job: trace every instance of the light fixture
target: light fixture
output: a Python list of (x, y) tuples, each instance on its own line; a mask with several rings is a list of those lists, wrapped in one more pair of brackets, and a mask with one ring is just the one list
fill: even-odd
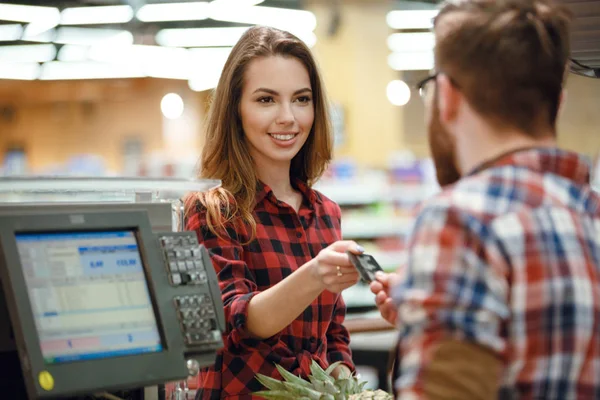
[(29, 45), (23, 45), (1, 46), (0, 49), (0, 62), (22, 63), (37, 62), (44, 62), (53, 60), (56, 55), (56, 47), (51, 44), (33, 44)]
[(120, 5), (118, 6), (100, 6), (67, 8), (62, 11), (60, 24), (65, 25), (77, 25), (98, 24), (125, 23), (130, 22), (134, 15), (133, 9), (127, 5)]
[(238, 7), (241, 6), (253, 6), (261, 3), (265, 0), (213, 0), (211, 4), (225, 4)]
[(41, 22), (49, 20), (54, 20), (59, 10), (55, 7), (36, 6), (13, 4), (0, 4), (0, 15), (2, 20), (9, 21), (32, 23), (35, 22)]
[(36, 62), (23, 63), (7, 62), (0, 62), (0, 79), (30, 80), (34, 80), (38, 78), (40, 73), (40, 65)]
[(35, 42), (42, 43), (52, 43), (56, 35), (56, 31), (55, 29), (51, 29), (36, 35), (29, 35), (25, 31), (21, 39), (23, 41)]
[(203, 20), (209, 18), (209, 3), (203, 1), (201, 2), (171, 3), (151, 4), (146, 4), (139, 9), (136, 15), (137, 19), (144, 22), (169, 21)]
[(193, 72), (188, 82), (190, 89), (197, 91), (202, 91), (211, 89), (216, 87), (228, 58), (232, 48), (198, 48), (196, 49), (190, 49), (190, 61), (193, 68)]
[(89, 46), (73, 45), (63, 45), (58, 52), (57, 59), (60, 61), (70, 62), (83, 61), (88, 61), (88, 56)]
[(177, 47), (208, 47), (233, 46), (249, 27), (219, 27), (215, 28), (196, 28), (164, 29), (156, 33), (156, 41), (160, 46)]
[(388, 56), (388, 64), (392, 69), (400, 71), (415, 70), (431, 70), (434, 66), (434, 58), (433, 51), (423, 51), (419, 52), (397, 52), (393, 53)]
[(88, 79), (132, 78), (141, 77), (146, 76), (137, 66), (125, 64), (116, 64), (92, 62), (66, 62), (54, 61), (45, 63), (42, 66), (40, 79), (45, 80), (65, 80)]
[(116, 46), (121, 45), (129, 45), (133, 44), (134, 40), (132, 33), (126, 30), (94, 28), (68, 27), (62, 27), (57, 30), (56, 36), (53, 41), (56, 43), (65, 44), (84, 45), (107, 44)]
[(393, 80), (388, 83), (386, 90), (387, 98), (393, 105), (398, 106), (402, 106), (406, 105), (409, 101), (411, 96), (411, 92), (409, 87), (404, 81), (398, 80)]
[(20, 40), (23, 33), (23, 27), (19, 24), (7, 24), (3, 25), (0, 25), (0, 41), (15, 41)]
[(393, 29), (431, 29), (433, 26), (433, 20), (438, 13), (438, 10), (395, 10), (389, 12), (386, 16), (386, 21), (389, 27)]
[(387, 44), (389, 49), (394, 52), (411, 52), (428, 51), (433, 50), (435, 43), (435, 38), (433, 33), (429, 32), (416, 32), (412, 33), (395, 33), (390, 35), (387, 40)]
[(175, 119), (179, 118), (183, 114), (184, 108), (184, 103), (182, 97), (175, 93), (168, 93), (162, 98), (160, 106), (161, 106), (161, 110), (165, 118), (171, 119)]
[(294, 33), (308, 31), (313, 31), (316, 27), (317, 23), (315, 15), (311, 11), (287, 9), (274, 7), (257, 6), (233, 7), (228, 4), (210, 3), (210, 18), (215, 20), (248, 24), (269, 26), (285, 30)]

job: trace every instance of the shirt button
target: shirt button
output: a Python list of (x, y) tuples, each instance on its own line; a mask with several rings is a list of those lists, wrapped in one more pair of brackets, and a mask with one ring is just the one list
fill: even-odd
[(310, 343), (314, 344), (316, 342), (316, 338), (312, 337), (310, 339)]
[(303, 234), (301, 232), (297, 232), (296, 235), (296, 236), (298, 239), (302, 238)]

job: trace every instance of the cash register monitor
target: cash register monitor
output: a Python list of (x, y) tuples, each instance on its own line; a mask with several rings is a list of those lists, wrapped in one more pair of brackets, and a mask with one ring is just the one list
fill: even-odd
[(101, 390), (139, 387), (184, 378), (187, 374), (183, 352), (183, 342), (177, 329), (178, 323), (172, 308), (159, 306), (171, 301), (160, 294), (161, 285), (168, 285), (161, 262), (161, 253), (151, 232), (147, 216), (144, 212), (96, 213), (9, 217), (0, 217), (0, 245), (6, 265), (2, 267), (1, 279), (13, 328), (25, 385), (30, 398), (57, 397)]

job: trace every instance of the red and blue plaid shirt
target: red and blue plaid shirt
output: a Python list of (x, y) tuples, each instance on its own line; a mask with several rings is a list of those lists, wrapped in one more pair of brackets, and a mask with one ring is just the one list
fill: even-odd
[(401, 281), (393, 290), (393, 298), (398, 305), (401, 328), (399, 351), (399, 374), (394, 382), (396, 390), (407, 398), (418, 398), (422, 393), (428, 363), (441, 340), (454, 338), (478, 344), (494, 351), (505, 364), (499, 398), (540, 399), (600, 399), (600, 196), (589, 187), (589, 166), (576, 154), (556, 149), (539, 149), (525, 149), (503, 156), (484, 166), (426, 203), (417, 218), (409, 243), (407, 264), (400, 269)]
[(278, 200), (268, 186), (262, 184), (258, 185), (253, 216), (257, 224), (255, 238), (249, 242), (251, 231), (248, 227), (229, 228), (223, 238), (218, 237), (209, 230), (206, 224), (206, 211), (199, 208), (188, 220), (186, 229), (196, 231), (200, 241), (209, 251), (219, 280), (227, 326), (224, 338), (225, 348), (217, 354), (215, 366), (201, 370), (199, 376), (200, 400), (214, 400), (223, 398), (244, 400), (256, 398), (250, 394), (265, 388), (254, 378), (257, 372), (281, 380), (275, 367), (277, 363), (296, 375), (307, 377), (310, 373), (310, 365), (314, 359), (323, 367), (339, 360), (353, 368), (348, 333), (343, 324), (346, 309), (342, 296), (325, 291), (284, 330), (271, 338), (260, 340), (249, 335), (246, 324), (249, 300), (256, 294), (277, 284), (313, 258), (323, 249), (341, 238), (341, 213), (338, 205), (299, 181), (296, 186), (303, 196), (303, 203), (298, 213), (288, 205)]

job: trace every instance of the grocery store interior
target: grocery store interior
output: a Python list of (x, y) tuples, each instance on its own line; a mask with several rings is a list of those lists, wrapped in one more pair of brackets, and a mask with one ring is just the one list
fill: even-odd
[[(357, 241), (388, 271), (394, 271), (402, 264), (404, 240), (412, 222), (411, 216), (415, 206), (438, 191), (433, 164), (429, 157), (422, 99), (414, 87), (433, 67), (431, 20), (437, 9), (437, 1), (377, 0), (263, 0), (164, 1), (74, 0), (30, 1), (0, 1), (0, 177), (133, 177), (180, 179), (194, 179), (203, 144), (202, 134), (211, 96), (231, 47), (249, 25), (269, 25), (292, 32), (310, 46), (322, 71), (334, 126), (335, 158), (316, 188), (341, 205), (343, 237)], [(396, 332), (379, 319), (373, 296), (364, 282), (344, 292), (352, 335), (351, 344), (360, 373), (370, 387), (387, 389), (387, 372)], [(569, 74), (566, 101), (559, 120), (559, 146), (583, 153), (596, 165), (600, 148), (600, 112), (600, 81), (580, 74)]]

